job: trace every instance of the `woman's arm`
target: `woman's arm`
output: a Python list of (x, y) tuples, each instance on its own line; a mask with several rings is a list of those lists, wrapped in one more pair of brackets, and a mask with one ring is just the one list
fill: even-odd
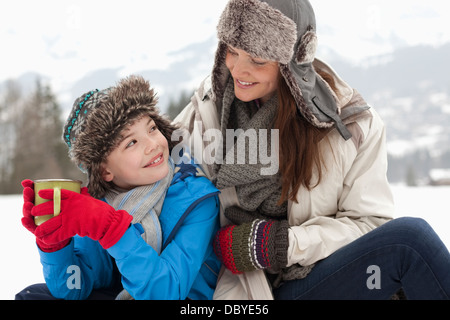
[(290, 224), (289, 235), (288, 266), (298, 263), (307, 266), (325, 258), (337, 250), (393, 218), (394, 210), (393, 198), (386, 175), (387, 169), (387, 158), (385, 140), (385, 128), (377, 113), (371, 108), (372, 116), (354, 123), (354, 139), (346, 142), (338, 138), (330, 141), (332, 152), (328, 150), (328, 160), (325, 176), (320, 185), (310, 191), (300, 190), (298, 199), (298, 203), (294, 203), (290, 206), (289, 219)]

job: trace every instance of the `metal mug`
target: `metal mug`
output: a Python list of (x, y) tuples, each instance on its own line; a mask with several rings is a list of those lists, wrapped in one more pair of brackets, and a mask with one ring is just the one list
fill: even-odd
[(61, 189), (64, 189), (79, 193), (81, 189), (81, 181), (77, 180), (65, 179), (42, 179), (34, 181), (35, 201), (35, 206), (51, 200), (46, 199), (42, 199), (38, 194), (40, 190), (50, 189), (54, 189), (53, 203), (54, 201), (54, 212), (52, 215), (36, 216), (35, 219), (35, 223), (37, 226), (52, 218), (60, 213), (61, 199)]

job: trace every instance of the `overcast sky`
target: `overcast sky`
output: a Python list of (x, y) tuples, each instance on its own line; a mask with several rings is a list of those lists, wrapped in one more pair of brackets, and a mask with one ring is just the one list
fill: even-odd
[[(227, 0), (192, 0), (148, 1), (130, 0), (126, 1), (102, 0), (63, 1), (49, 0), (0, 1), (0, 41), (1, 45), (0, 80), (16, 77), (28, 71), (34, 71), (50, 77), (55, 81), (75, 81), (93, 69), (124, 67), (126, 72), (167, 66), (170, 61), (166, 53), (182, 48), (191, 43), (203, 41), (215, 35), (215, 26)], [(316, 12), (320, 46), (331, 47), (335, 51), (356, 63), (369, 56), (389, 52), (394, 45), (441, 44), (450, 41), (450, 14), (446, 0), (379, 0), (375, 1), (347, 0), (310, 0)]]

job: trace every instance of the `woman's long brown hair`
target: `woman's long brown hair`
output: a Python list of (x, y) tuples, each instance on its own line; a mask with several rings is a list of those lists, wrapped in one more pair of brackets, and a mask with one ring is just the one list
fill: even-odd
[[(310, 190), (319, 184), (322, 178), (323, 162), (323, 157), (320, 151), (319, 143), (328, 133), (330, 129), (319, 129), (308, 122), (299, 112), (294, 99), (283, 77), (280, 76), (278, 91), (278, 111), (274, 123), (274, 128), (279, 130), (279, 166), (281, 174), (282, 191), (279, 205), (288, 200), (297, 201), (297, 193), (300, 187), (302, 186)], [(318, 178), (314, 186), (312, 183), (314, 169), (317, 169)]]

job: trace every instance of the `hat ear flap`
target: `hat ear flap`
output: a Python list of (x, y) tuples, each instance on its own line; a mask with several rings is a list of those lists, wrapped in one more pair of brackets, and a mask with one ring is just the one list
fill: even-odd
[(311, 30), (309, 31), (308, 31), (302, 36), (300, 44), (298, 48), (296, 56), (296, 60), (297, 64), (312, 63), (314, 60), (318, 42), (316, 33), (312, 30)]

